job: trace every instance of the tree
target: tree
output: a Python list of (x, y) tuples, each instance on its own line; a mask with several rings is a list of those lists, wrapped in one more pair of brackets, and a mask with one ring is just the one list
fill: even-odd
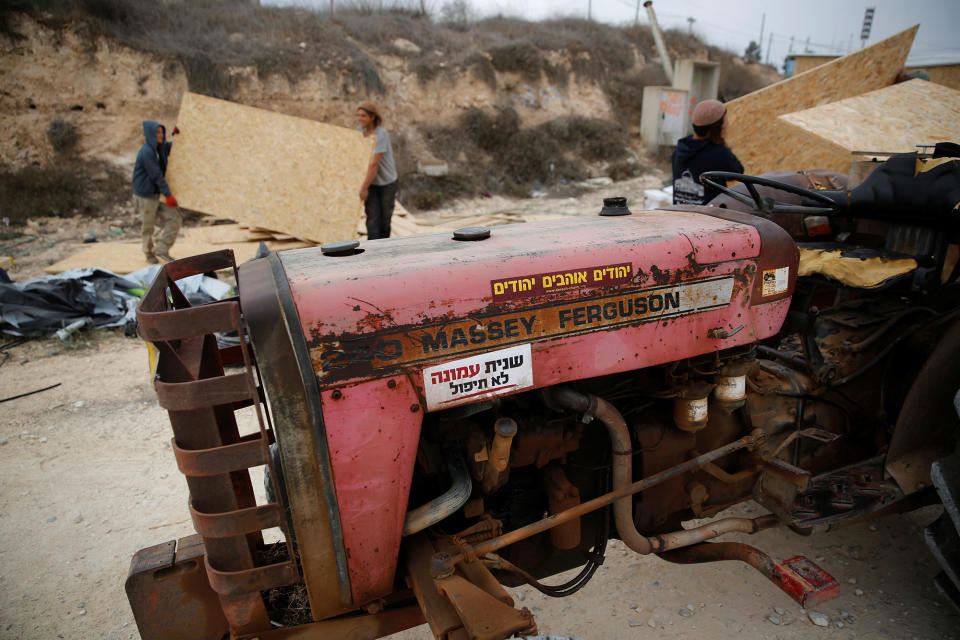
[(748, 60), (755, 62), (759, 62), (761, 59), (761, 49), (759, 44), (755, 41), (751, 40), (745, 52), (744, 57)]

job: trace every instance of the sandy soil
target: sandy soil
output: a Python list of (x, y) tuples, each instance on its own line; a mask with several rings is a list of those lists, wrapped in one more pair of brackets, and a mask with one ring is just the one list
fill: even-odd
[[(187, 490), (169, 447), (170, 429), (165, 412), (158, 407), (149, 379), (144, 344), (110, 331), (81, 334), (70, 341), (36, 340), (0, 351), (0, 400), (59, 383), (55, 389), (0, 403), (0, 638), (48, 638), (119, 639), (139, 637), (123, 589), (131, 555), (138, 549), (192, 533), (186, 509)], [(589, 639), (668, 638), (814, 638), (960, 638), (960, 617), (935, 591), (930, 580), (938, 571), (922, 543), (922, 528), (937, 516), (937, 507), (802, 538), (785, 531), (765, 531), (750, 541), (780, 560), (803, 554), (836, 576), (841, 586), (840, 597), (815, 609), (829, 618), (829, 628), (816, 627), (800, 607), (753, 570), (735, 563), (683, 566), (632, 554), (617, 543), (611, 544), (606, 563), (588, 586), (570, 598), (553, 601), (526, 587), (514, 590), (520, 605), (533, 610), (542, 633)], [(652, 183), (650, 177), (616, 185), (574, 200), (545, 199), (460, 205), (471, 213), (526, 207), (529, 213), (595, 211), (604, 195), (626, 194), (632, 201)], [(38, 275), (49, 255), (12, 273), (16, 279)], [(407, 640), (431, 637), (424, 626), (395, 636)], [(86, 230), (81, 221), (69, 229), (59, 220), (60, 233), (75, 235)], [(431, 216), (437, 220), (457, 212), (438, 212)]]

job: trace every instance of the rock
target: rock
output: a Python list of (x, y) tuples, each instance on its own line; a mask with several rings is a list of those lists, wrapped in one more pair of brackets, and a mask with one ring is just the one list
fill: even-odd
[(815, 626), (825, 627), (829, 626), (829, 619), (826, 615), (816, 612), (810, 611), (808, 613), (808, 617)]
[(392, 42), (392, 46), (396, 49), (402, 52), (412, 54), (418, 54), (422, 51), (420, 47), (411, 41), (404, 38), (397, 38)]
[(838, 629), (843, 629), (845, 625), (844, 624), (842, 621), (837, 621), (836, 620), (835, 625)]
[(77, 401), (73, 403), (73, 407), (77, 408), (81, 408), (84, 406), (85, 402), (81, 400), (82, 401)]
[(73, 518), (72, 522), (75, 524), (79, 524), (83, 521), (83, 517), (82, 514), (78, 514)]
[(56, 516), (52, 516), (47, 519), (47, 522), (53, 522), (57, 520)]
[(855, 590), (855, 595), (858, 596), (862, 596), (864, 595), (864, 591), (862, 589), (858, 588), (856, 589)]
[(632, 610), (637, 610), (639, 607), (639, 605), (635, 604), (633, 604), (628, 607)]
[(854, 577), (852, 577), (847, 579), (848, 584), (853, 585), (857, 584), (857, 579)]
[(679, 615), (683, 617), (689, 617), (693, 614), (692, 613), (691, 611), (685, 608), (679, 610)]
[(638, 627), (643, 626), (644, 623), (641, 621), (634, 621), (632, 620), (627, 622), (630, 627)]
[(767, 620), (773, 624), (776, 625), (780, 625), (782, 621), (780, 616), (776, 614), (771, 614), (767, 616)]
[(48, 440), (48, 438), (46, 437), (41, 437), (40, 440), (41, 443), (46, 443)]
[(689, 611), (691, 612), (695, 611), (696, 607), (692, 604), (687, 604), (685, 608)]
[(660, 583), (659, 580), (655, 580), (652, 584), (652, 585), (654, 588), (658, 588), (660, 587)]
[(840, 612), (840, 616), (842, 619), (846, 619), (850, 617), (852, 617), (851, 616), (850, 612), (841, 609)]
[(652, 628), (656, 628), (656, 623), (654, 619), (652, 619), (647, 622), (648, 626)]
[(0, 446), (5, 445), (8, 443), (8, 438), (4, 438), (0, 439)]
[(516, 599), (521, 602), (525, 600), (526, 594), (522, 591), (520, 591), (516, 593)]
[(879, 530), (878, 529), (876, 525), (871, 524), (868, 528), (871, 532), (875, 532)]
[(782, 616), (785, 614), (785, 610), (783, 608), (779, 607), (774, 607), (774, 610), (776, 614)]
[(82, 616), (86, 614), (86, 610), (84, 609), (80, 609), (77, 613), (78, 616)]

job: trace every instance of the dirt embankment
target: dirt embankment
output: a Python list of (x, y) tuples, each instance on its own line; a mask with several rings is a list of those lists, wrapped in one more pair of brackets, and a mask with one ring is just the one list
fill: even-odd
[[(622, 29), (570, 19), (541, 24), (499, 18), (466, 24), (437, 24), (415, 16), (387, 14), (325, 16), (297, 9), (223, 8), (205, 3), (89, 2), (100, 12), (64, 14), (55, 2), (37, 2), (34, 12), (1, 11), (0, 48), (0, 123), (7, 133), (0, 142), (0, 162), (11, 168), (51, 162), (55, 156), (46, 132), (53, 119), (64, 119), (78, 130), (77, 154), (128, 166), (142, 138), (141, 120), (149, 118), (174, 124), (182, 92), (189, 90), (312, 119), (351, 127), (356, 103), (369, 97), (380, 103), (400, 147), (401, 170), (415, 170), (415, 160), (435, 157), (442, 142), (430, 135), (435, 127), (454, 127), (468, 110), (515, 110), (521, 127), (536, 126), (557, 118), (577, 116), (607, 121), (621, 127), (628, 147), (638, 124), (643, 85), (665, 82), (647, 29)], [(722, 72), (721, 92), (728, 98), (772, 82), (776, 76), (772, 69), (750, 64), (685, 34), (668, 34), (671, 56), (720, 60)]]

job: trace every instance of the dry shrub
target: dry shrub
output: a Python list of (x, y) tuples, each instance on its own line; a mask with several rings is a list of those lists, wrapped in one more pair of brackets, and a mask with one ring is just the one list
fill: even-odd
[(463, 197), (470, 197), (476, 195), (478, 191), (478, 186), (476, 179), (464, 174), (452, 173), (444, 176), (431, 176), (420, 174), (412, 174), (405, 176), (401, 184), (401, 196), (406, 204), (417, 210), (430, 210), (446, 205), (452, 200)]
[(0, 217), (8, 218), (11, 225), (24, 225), (28, 219), (43, 217), (64, 217), (78, 214), (93, 217), (104, 214), (111, 206), (130, 197), (130, 188), (127, 175), (105, 165), (75, 163), (71, 165), (43, 167), (31, 166), (15, 171), (0, 170)]
[(58, 118), (51, 121), (46, 131), (47, 138), (56, 153), (65, 156), (73, 155), (78, 139), (76, 129), (73, 124), (67, 121)]
[(549, 66), (540, 50), (528, 41), (521, 40), (493, 47), (488, 50), (492, 66), (499, 72), (520, 72), (525, 79), (532, 81), (539, 80), (542, 72)]
[(721, 100), (729, 101), (752, 92), (763, 87), (766, 83), (753, 74), (749, 67), (732, 64), (721, 66), (718, 94)]

